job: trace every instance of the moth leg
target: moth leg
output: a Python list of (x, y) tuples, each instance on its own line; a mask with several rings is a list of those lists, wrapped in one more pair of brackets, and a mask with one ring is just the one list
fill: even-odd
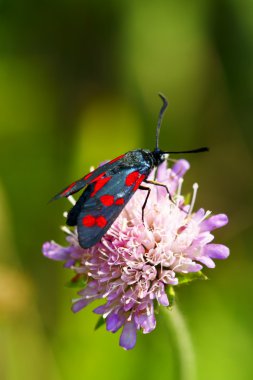
[(144, 211), (149, 197), (151, 190), (149, 187), (146, 187), (141, 185), (140, 187), (139, 185), (139, 189), (142, 190), (144, 190), (148, 192), (142, 207), (142, 221), (144, 225)]
[(160, 186), (165, 188), (168, 194), (170, 201), (175, 204), (174, 200), (173, 200), (168, 188), (165, 184), (152, 180), (144, 180), (145, 183), (154, 184), (152, 185)]

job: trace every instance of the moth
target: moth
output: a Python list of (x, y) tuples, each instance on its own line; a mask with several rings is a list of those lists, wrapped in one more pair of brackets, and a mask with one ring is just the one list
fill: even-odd
[(133, 150), (119, 156), (92, 171), (80, 179), (72, 183), (51, 199), (54, 200), (71, 195), (84, 188), (83, 193), (68, 214), (66, 223), (70, 226), (77, 226), (78, 236), (80, 246), (84, 248), (89, 248), (99, 242), (134, 194), (139, 189), (147, 192), (142, 208), (142, 221), (144, 221), (144, 211), (151, 189), (151, 188), (145, 185), (147, 183), (165, 187), (171, 199), (169, 191), (166, 185), (153, 181), (147, 179), (153, 168), (157, 167), (166, 159), (168, 154), (194, 153), (208, 151), (207, 147), (200, 148), (186, 151), (162, 151), (159, 147), (159, 136), (162, 119), (168, 103), (164, 95), (160, 94), (159, 95), (163, 103), (159, 113), (158, 121), (156, 131), (156, 145), (154, 150), (140, 149)]

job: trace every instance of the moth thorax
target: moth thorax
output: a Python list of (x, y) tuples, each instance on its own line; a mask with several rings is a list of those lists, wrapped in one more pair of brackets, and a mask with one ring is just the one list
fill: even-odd
[(167, 156), (164, 152), (159, 149), (155, 149), (152, 153), (153, 158), (154, 162), (154, 166), (158, 166), (159, 165), (165, 160)]

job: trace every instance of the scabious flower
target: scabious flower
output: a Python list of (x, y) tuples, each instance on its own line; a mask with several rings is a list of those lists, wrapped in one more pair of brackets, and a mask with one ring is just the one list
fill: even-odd
[(76, 229), (62, 228), (67, 234), (66, 238), (68, 245), (64, 248), (53, 241), (43, 244), (43, 254), (50, 259), (64, 261), (66, 266), (75, 272), (74, 282), (78, 279), (85, 279), (86, 285), (78, 292), (79, 298), (73, 301), (72, 311), (77, 312), (98, 298), (104, 302), (93, 310), (105, 320), (107, 331), (115, 332), (122, 328), (120, 339), (120, 345), (126, 349), (131, 349), (135, 346), (137, 330), (141, 329), (145, 335), (156, 328), (155, 308), (159, 305), (169, 307), (171, 300), (169, 295), (177, 284), (186, 282), (191, 278), (200, 276), (203, 265), (209, 268), (215, 268), (214, 259), (226, 259), (229, 254), (229, 249), (225, 245), (211, 243), (214, 237), (210, 232), (227, 224), (228, 219), (225, 213), (211, 216), (211, 212), (203, 209), (193, 212), (198, 185), (193, 184), (193, 194), (189, 205), (181, 192), (184, 175), (191, 165), (185, 160), (178, 160), (172, 168), (167, 168), (167, 162), (163, 162), (148, 178), (167, 185), (173, 200), (170, 200), (165, 188), (153, 185), (144, 214), (144, 224), (142, 220), (142, 207), (146, 194), (141, 190), (137, 190), (132, 198), (99, 243), (88, 249), (80, 248)]

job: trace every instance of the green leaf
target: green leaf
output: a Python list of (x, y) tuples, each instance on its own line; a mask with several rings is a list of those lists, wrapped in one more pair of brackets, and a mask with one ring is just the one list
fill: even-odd
[(206, 280), (208, 279), (207, 276), (202, 273), (202, 271), (197, 271), (199, 272), (193, 272), (184, 274), (180, 273), (177, 274), (178, 281), (178, 285), (186, 284), (196, 280)]
[(96, 324), (94, 329), (96, 330), (101, 327), (101, 326), (105, 324), (105, 320), (102, 315), (98, 320)]

